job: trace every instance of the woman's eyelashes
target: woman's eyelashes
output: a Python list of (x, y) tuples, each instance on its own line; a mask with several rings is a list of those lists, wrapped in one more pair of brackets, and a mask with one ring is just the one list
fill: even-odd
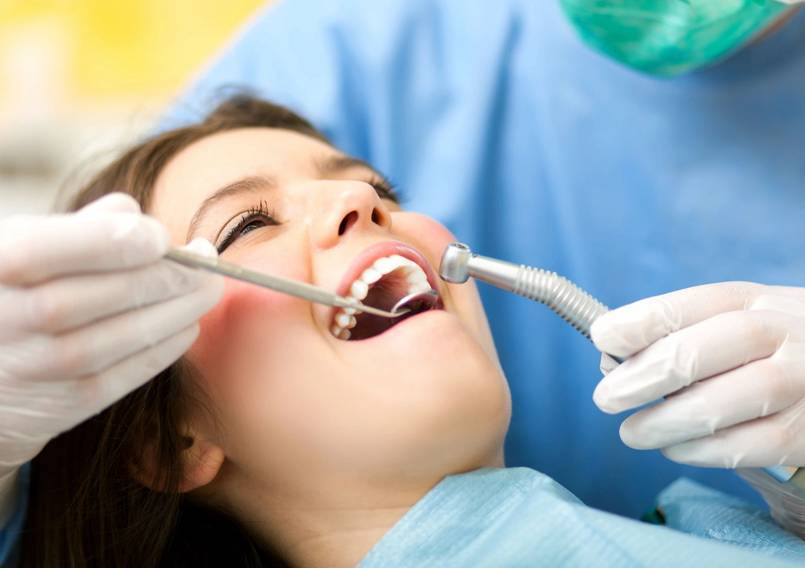
[[(216, 248), (220, 254), (240, 238), (255, 230), (270, 226), (277, 226), (281, 224), (277, 219), (274, 212), (265, 201), (261, 200), (257, 205), (233, 218), (223, 228), (220, 233), (224, 235), (220, 240)], [(366, 182), (375, 189), (375, 191), (380, 198), (389, 200), (398, 205), (400, 204), (399, 193), (392, 183), (384, 177), (376, 176)]]
[(268, 226), (276, 226), (280, 224), (276, 219), (274, 212), (270, 209), (265, 201), (261, 201), (258, 205), (240, 214), (238, 218), (230, 228), (225, 227), (221, 232), (224, 236), (217, 246), (219, 255), (241, 237), (255, 230)]
[(374, 176), (368, 182), (375, 190), (378, 195), (381, 199), (387, 199), (399, 205), (401, 201), (398, 189), (394, 185), (392, 182), (385, 178), (380, 176)]

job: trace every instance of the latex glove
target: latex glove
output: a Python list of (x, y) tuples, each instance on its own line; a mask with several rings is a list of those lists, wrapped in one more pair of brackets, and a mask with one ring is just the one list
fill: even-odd
[[(99, 412), (156, 375), (180, 357), (196, 339), (199, 318), (214, 306), (223, 291), (223, 278), (186, 268), (162, 258), (169, 245), (167, 230), (154, 219), (142, 214), (137, 203), (129, 196), (112, 193), (75, 214), (13, 217), (0, 221), (0, 438), (0, 475), (33, 458), (49, 440)], [(215, 254), (213, 246), (200, 240), (191, 247), (197, 252)]]
[(625, 444), (637, 449), (661, 449), (670, 460), (694, 465), (732, 468), (783, 465), (805, 466), (805, 289), (767, 286), (738, 282), (695, 287), (643, 300), (605, 314), (595, 322), (590, 333), (599, 350), (628, 360), (610, 372), (600, 383), (594, 393), (594, 402), (605, 412), (618, 413), (667, 397), (662, 402), (633, 414), (623, 422), (619, 433)]

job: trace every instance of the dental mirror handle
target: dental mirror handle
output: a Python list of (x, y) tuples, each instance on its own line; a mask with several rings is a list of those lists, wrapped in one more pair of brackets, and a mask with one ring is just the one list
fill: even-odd
[(359, 312), (363, 312), (388, 318), (395, 318), (405, 314), (409, 310), (402, 309), (393, 313), (366, 305), (351, 297), (344, 297), (307, 283), (254, 271), (214, 258), (207, 257), (184, 250), (172, 249), (165, 254), (165, 258), (189, 267), (209, 271), (313, 302), (329, 306), (354, 309)]
[[(594, 321), (610, 309), (584, 290), (565, 278), (551, 271), (477, 255), (464, 243), (454, 243), (445, 248), (440, 265), (440, 276), (446, 281), (452, 283), (464, 283), (471, 277), (546, 305), (587, 338), (590, 339), (590, 329)], [(805, 468), (785, 466), (776, 466), (761, 469), (778, 482), (787, 485), (792, 484), (805, 495)], [(608, 354), (603, 354), (619, 364), (624, 360)]]

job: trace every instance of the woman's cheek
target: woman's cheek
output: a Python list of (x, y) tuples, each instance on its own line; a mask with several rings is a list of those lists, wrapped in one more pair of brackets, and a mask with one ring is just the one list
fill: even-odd
[[(252, 356), (250, 345), (256, 341), (255, 333), (262, 335), (267, 341), (272, 322), (277, 322), (289, 300), (288, 296), (249, 284), (232, 280), (227, 280), (222, 298), (214, 309), (201, 318), (199, 336), (187, 354), (190, 360), (205, 377), (210, 378), (226, 375), (242, 366), (242, 359)], [(255, 322), (260, 322), (260, 328), (254, 330)]]
[(444, 249), (450, 244), (458, 240), (446, 227), (434, 219), (423, 214), (406, 212), (393, 213), (392, 220), (393, 231), (405, 241), (410, 243), (424, 253), (433, 266), (437, 270)]

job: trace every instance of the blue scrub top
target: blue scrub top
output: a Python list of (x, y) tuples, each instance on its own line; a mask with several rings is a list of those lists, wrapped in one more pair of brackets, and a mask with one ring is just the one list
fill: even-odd
[[(623, 67), (586, 48), (565, 19), (557, 2), (542, 0), (287, 0), (264, 10), (186, 92), (163, 123), (164, 128), (197, 119), (224, 95), (244, 86), (311, 119), (343, 150), (370, 161), (399, 185), (409, 207), (437, 218), (480, 253), (552, 269), (571, 278), (610, 306), (697, 284), (729, 280), (744, 280), (805, 286), (805, 10), (779, 32), (712, 69), (673, 79), (652, 78)], [(757, 497), (731, 472), (678, 466), (655, 452), (630, 450), (619, 441), (618, 426), (625, 416), (606, 416), (595, 407), (590, 396), (600, 376), (596, 349), (541, 305), (480, 285), (513, 398), (513, 420), (507, 443), (507, 464), (533, 467), (557, 479), (589, 505), (633, 516), (646, 510), (659, 490), (681, 474), (732, 493)]]

